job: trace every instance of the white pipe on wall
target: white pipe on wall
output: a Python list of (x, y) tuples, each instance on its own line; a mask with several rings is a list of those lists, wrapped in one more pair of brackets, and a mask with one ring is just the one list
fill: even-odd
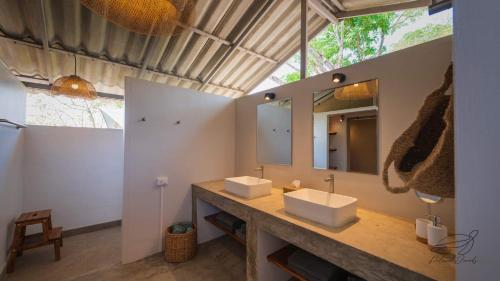
[(163, 203), (164, 187), (166, 186), (161, 186), (160, 189), (160, 224), (159, 235), (160, 233), (159, 242), (159, 247), (160, 251), (162, 251), (163, 231)]

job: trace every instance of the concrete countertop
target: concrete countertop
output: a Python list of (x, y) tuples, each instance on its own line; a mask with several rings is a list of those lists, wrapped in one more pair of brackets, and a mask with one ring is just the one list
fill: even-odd
[[(359, 208), (357, 212), (357, 221), (340, 228), (332, 228), (285, 213), (284, 206), (283, 193), (281, 189), (273, 188), (271, 195), (253, 199), (246, 199), (224, 192), (224, 180), (208, 182), (193, 184), (193, 198), (197, 197), (227, 211), (248, 221), (254, 218), (257, 227), (263, 227), (291, 243), (330, 261), (356, 274), (369, 280), (455, 280), (455, 264), (445, 259), (440, 259), (440, 254), (431, 251), (426, 244), (417, 241), (415, 237), (414, 223), (394, 217)], [(251, 231), (253, 227), (246, 227)]]

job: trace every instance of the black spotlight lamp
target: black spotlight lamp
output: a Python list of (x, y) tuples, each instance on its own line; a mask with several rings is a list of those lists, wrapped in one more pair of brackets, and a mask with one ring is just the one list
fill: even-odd
[(274, 100), (276, 95), (274, 94), (276, 93), (265, 93), (264, 99), (267, 100)]
[(339, 73), (334, 73), (332, 76), (332, 82), (337, 84), (339, 83), (343, 83), (346, 79), (346, 78), (345, 74)]

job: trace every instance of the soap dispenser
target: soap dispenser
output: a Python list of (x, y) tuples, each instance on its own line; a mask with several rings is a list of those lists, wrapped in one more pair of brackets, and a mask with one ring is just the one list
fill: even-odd
[(441, 248), (446, 247), (447, 241), (446, 239), (448, 235), (447, 228), (446, 226), (440, 223), (440, 217), (436, 216), (431, 216), (431, 221), (432, 223), (427, 226), (427, 239), (428, 245), (432, 248)]

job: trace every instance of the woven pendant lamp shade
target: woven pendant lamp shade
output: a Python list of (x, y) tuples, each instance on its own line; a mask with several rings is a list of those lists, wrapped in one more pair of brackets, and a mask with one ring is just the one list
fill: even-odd
[(96, 91), (93, 85), (89, 82), (76, 75), (72, 75), (68, 76), (64, 76), (57, 79), (52, 83), (51, 90), (52, 94), (57, 95), (62, 95), (75, 98), (92, 99), (96, 99), (97, 95)]
[(102, 16), (111, 22), (130, 31), (146, 35), (150, 34), (154, 36), (170, 35), (175, 32), (176, 26), (189, 25), (193, 15), (193, 9), (194, 5), (192, 0), (143, 0), (139, 1), (135, 0), (80, 0), (80, 3), (95, 13)]
[(373, 98), (376, 92), (376, 90), (372, 84), (377, 82), (368, 81), (370, 82), (363, 82), (350, 85), (339, 88), (335, 90), (334, 95), (336, 99), (341, 100), (359, 100)]

